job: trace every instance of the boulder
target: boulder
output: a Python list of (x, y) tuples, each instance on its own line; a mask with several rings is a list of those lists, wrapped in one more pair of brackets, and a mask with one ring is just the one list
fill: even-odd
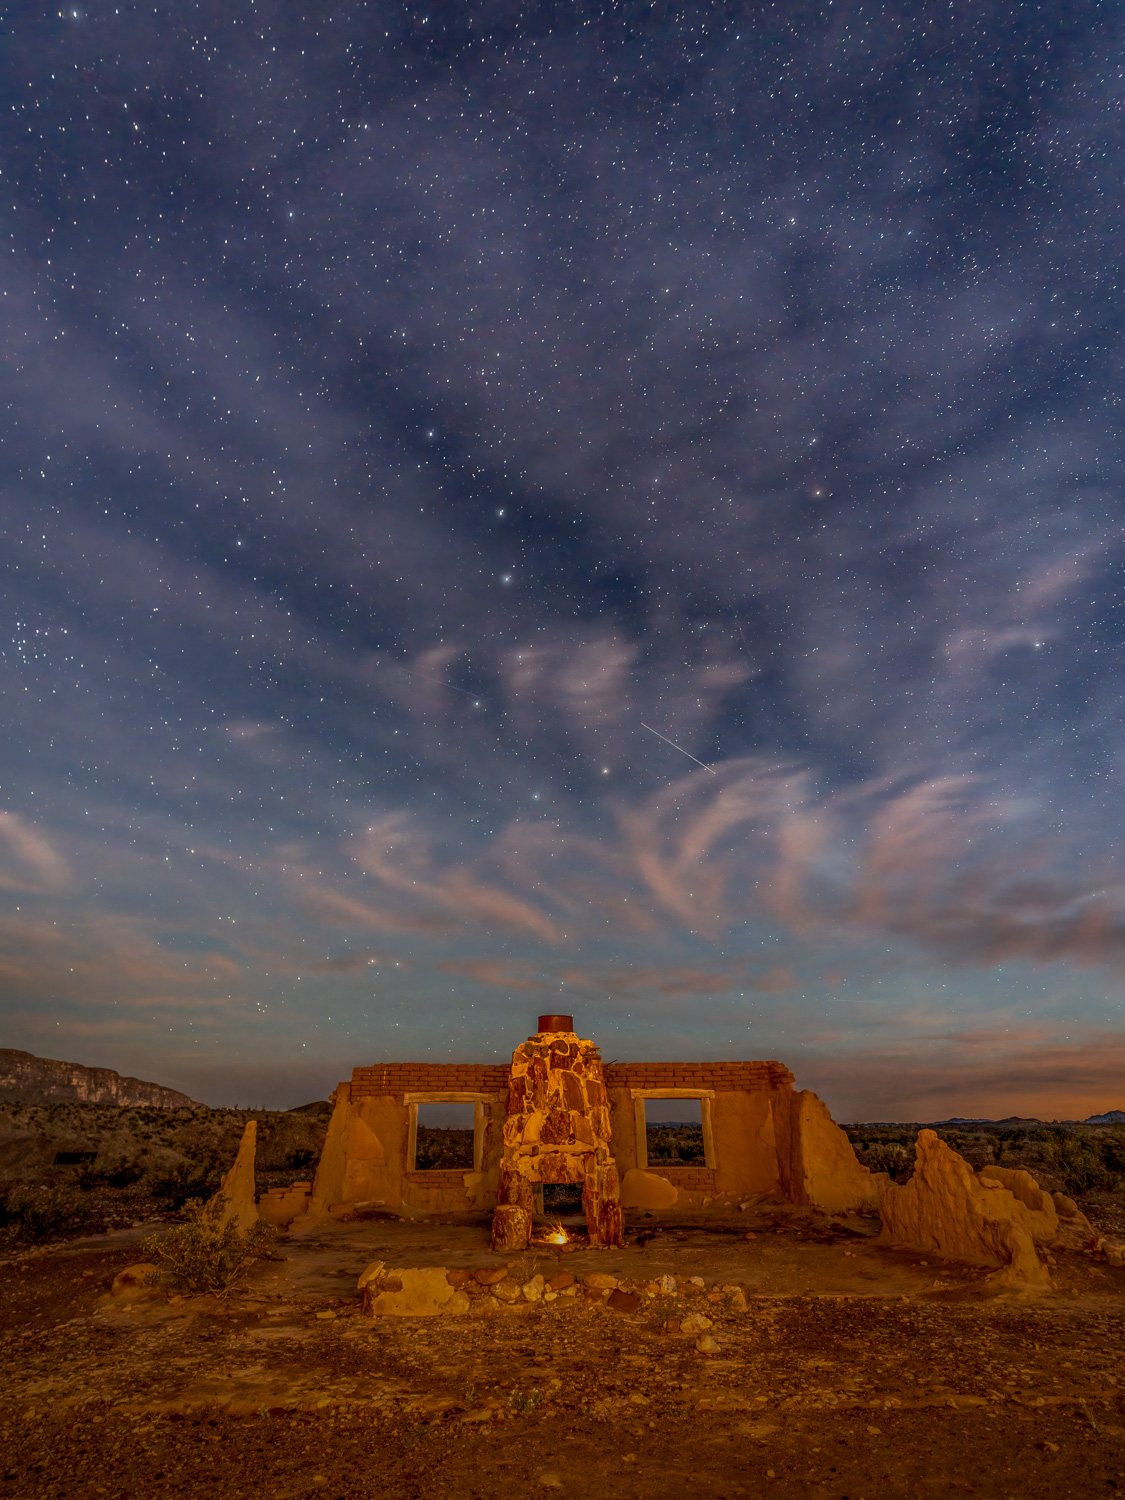
[(637, 1168), (633, 1168), (626, 1171), (622, 1180), (620, 1202), (622, 1207), (647, 1210), (657, 1210), (669, 1208), (677, 1203), (679, 1195), (678, 1189), (667, 1179), (651, 1172)]
[(260, 1219), (256, 1204), (255, 1166), (257, 1121), (251, 1119), (245, 1126), (234, 1164), (222, 1178), (220, 1189), (209, 1202), (213, 1203), (221, 1196), (226, 1200), (223, 1209), (223, 1222), (235, 1220), (240, 1230), (244, 1232)]
[[(381, 1267), (364, 1285), (364, 1312), (372, 1316), (428, 1316), (452, 1310), (450, 1306), (456, 1294), (447, 1281), (445, 1267), (408, 1268), (388, 1270)], [(459, 1301), (455, 1310), (465, 1310)]]
[(995, 1269), (991, 1281), (996, 1285), (1049, 1288), (1048, 1272), (1036, 1253), (1031, 1212), (1022, 1201), (997, 1181), (979, 1178), (964, 1159), (944, 1143), (933, 1130), (923, 1129), (916, 1139), (914, 1177), (904, 1186), (892, 1185), (884, 1192), (880, 1208), (884, 1240), (906, 1244), (924, 1253)]
[(142, 1262), (126, 1267), (115, 1276), (111, 1289), (111, 1295), (115, 1298), (119, 1298), (134, 1296), (148, 1288), (149, 1278), (157, 1276), (159, 1267), (152, 1263)]

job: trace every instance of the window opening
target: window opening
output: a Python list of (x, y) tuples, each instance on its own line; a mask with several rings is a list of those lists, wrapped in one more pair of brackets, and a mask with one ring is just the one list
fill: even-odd
[(474, 1171), (474, 1106), (472, 1102), (450, 1102), (418, 1102), (414, 1166), (417, 1171), (443, 1170)]
[(657, 1098), (644, 1100), (646, 1145), (649, 1166), (706, 1165), (706, 1156), (701, 1098)]

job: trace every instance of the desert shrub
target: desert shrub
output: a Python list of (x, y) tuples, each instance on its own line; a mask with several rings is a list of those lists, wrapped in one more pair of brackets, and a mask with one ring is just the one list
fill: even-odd
[(163, 1235), (148, 1236), (141, 1243), (142, 1256), (161, 1265), (174, 1281), (193, 1292), (223, 1295), (231, 1289), (238, 1276), (256, 1259), (268, 1252), (276, 1237), (276, 1229), (260, 1221), (242, 1232), (235, 1220), (223, 1218), (227, 1200), (221, 1193), (209, 1203), (196, 1199), (183, 1205), (188, 1221), (171, 1229)]
[(1084, 1133), (1066, 1134), (1058, 1133), (1048, 1140), (1044, 1154), (1050, 1166), (1061, 1175), (1066, 1193), (1080, 1195), (1091, 1192), (1113, 1191), (1119, 1183), (1119, 1174), (1106, 1159), (1116, 1160), (1117, 1152), (1114, 1145), (1108, 1153), (1105, 1148), (1109, 1140)]
[(143, 1164), (135, 1158), (130, 1159), (122, 1158), (115, 1162), (111, 1161), (101, 1166), (94, 1163), (84, 1167), (78, 1178), (79, 1187), (85, 1191), (107, 1186), (120, 1189), (132, 1186), (142, 1178), (145, 1170)]
[(0, 1222), (13, 1238), (34, 1243), (41, 1243), (80, 1235), (92, 1227), (94, 1216), (74, 1191), (68, 1188), (50, 1188), (41, 1190), (24, 1189), (9, 1193), (0, 1206)]
[(221, 1173), (217, 1164), (202, 1164), (182, 1163), (170, 1169), (154, 1174), (150, 1180), (150, 1192), (173, 1210), (181, 1209), (193, 1200), (209, 1198), (220, 1186)]
[(914, 1147), (890, 1140), (889, 1142), (876, 1142), (861, 1148), (858, 1154), (862, 1164), (874, 1172), (885, 1172), (896, 1179), (904, 1174), (912, 1172), (914, 1160)]

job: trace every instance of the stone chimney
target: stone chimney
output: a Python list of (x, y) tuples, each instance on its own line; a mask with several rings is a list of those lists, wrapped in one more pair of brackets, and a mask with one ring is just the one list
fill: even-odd
[(612, 1157), (609, 1112), (600, 1051), (591, 1041), (577, 1037), (571, 1016), (541, 1015), (538, 1032), (513, 1053), (499, 1176), (498, 1203), (494, 1214), (492, 1245), (496, 1250), (522, 1250), (530, 1245), (535, 1186), (542, 1184), (581, 1183), (590, 1246), (617, 1246), (623, 1243), (617, 1167)]

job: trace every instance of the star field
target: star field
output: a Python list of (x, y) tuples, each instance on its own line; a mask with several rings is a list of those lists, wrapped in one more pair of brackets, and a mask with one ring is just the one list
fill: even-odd
[(377, 1058), (492, 1059), (526, 1035), (540, 1009), (570, 1010), (610, 1056), (779, 1057), (846, 1118), (1082, 1112), (1120, 1105), (1125, 882), (1120, 865), (1123, 678), (1121, 15), (1106, 4), (528, 4), (341, 4), (309, 10), (277, 1), (240, 8), (100, 4), (12, 11), (1, 64), (0, 297), (6, 323), (0, 487), (4, 587), (0, 600), (0, 1005), (7, 1045), (150, 1076), (216, 1103), (300, 1103)]

